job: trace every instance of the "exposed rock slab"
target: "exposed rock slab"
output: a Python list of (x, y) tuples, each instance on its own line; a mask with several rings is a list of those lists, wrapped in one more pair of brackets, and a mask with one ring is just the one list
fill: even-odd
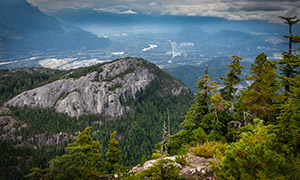
[[(123, 107), (120, 102), (120, 98), (124, 98), (125, 102), (128, 98), (136, 98), (136, 93), (146, 88), (156, 76), (148, 69), (142, 66), (142, 62), (134, 58), (116, 61), (102, 66), (102, 72), (92, 72), (84, 76), (77, 79), (72, 78), (62, 79), (38, 88), (24, 92), (15, 97), (4, 104), (6, 106), (15, 106), (22, 107), (24, 106), (45, 108), (50, 107), (55, 108), (56, 112), (65, 113), (71, 117), (78, 117), (84, 114), (99, 114), (111, 117), (116, 117), (124, 115), (129, 108), (127, 107)], [(178, 94), (178, 90), (174, 90), (174, 94)]]
[[(184, 176), (185, 179), (214, 179), (213, 174), (209, 171), (211, 171), (208, 161), (212, 161), (216, 160), (212, 158), (207, 158), (196, 156), (191, 153), (188, 153), (185, 157), (185, 159), (187, 163), (186, 165), (181, 165), (175, 162), (177, 156), (179, 155), (163, 158), (164, 159), (168, 159), (174, 161), (173, 164), (174, 165), (180, 170), (180, 175)], [(132, 168), (131, 172), (137, 174), (145, 170), (154, 165), (157, 161), (162, 160), (160, 159), (155, 159), (147, 161), (141, 166), (139, 165)]]

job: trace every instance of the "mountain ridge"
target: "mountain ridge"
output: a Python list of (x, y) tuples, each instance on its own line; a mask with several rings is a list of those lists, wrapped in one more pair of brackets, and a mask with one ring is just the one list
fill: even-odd
[(65, 25), (61, 23), (55, 18), (42, 13), (38, 8), (31, 5), (25, 0), (19, 0), (13, 1), (3, 0), (0, 5), (1, 10), (0, 15), (0, 59), (8, 59), (12, 57), (24, 57), (24, 56), (40, 52), (48, 52), (55, 51), (60, 52), (68, 50), (78, 50), (83, 48), (92, 49), (104, 48), (111, 42), (105, 38), (100, 38), (93, 34), (73, 25)]
[[(122, 106), (121, 101), (125, 102), (131, 98), (135, 99), (137, 92), (143, 90), (158, 76), (156, 66), (146, 61), (135, 58), (124, 58), (111, 62), (89, 67), (92, 70), (81, 76), (76, 75), (76, 70), (70, 72), (61, 79), (34, 89), (26, 91), (13, 98), (4, 104), (4, 106), (9, 106), (22, 107), (27, 106), (31, 107), (54, 108), (57, 112), (64, 113), (71, 117), (78, 117), (85, 114), (99, 114), (113, 118), (121, 116), (130, 111), (130, 107)], [(190, 91), (179, 80), (170, 80), (171, 82), (164, 82), (167, 84), (172, 84), (171, 86), (162, 88), (170, 91), (173, 95), (177, 96), (183, 93), (187, 93)]]

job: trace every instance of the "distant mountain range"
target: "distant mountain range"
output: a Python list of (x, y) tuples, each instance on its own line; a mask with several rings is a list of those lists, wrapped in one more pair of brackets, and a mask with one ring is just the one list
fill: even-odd
[[(265, 21), (256, 20), (238, 21), (227, 20), (223, 18), (213, 17), (187, 16), (160, 15), (150, 14), (142, 14), (136, 13), (132, 14), (103, 12), (91, 9), (62, 9), (55, 12), (51, 13), (51, 15), (57, 18), (61, 21), (65, 23), (87, 25), (97, 25), (110, 24), (111, 26), (130, 25), (140, 26), (147, 25), (151, 25), (154, 27), (161, 25), (161, 29), (167, 26), (182, 28), (188, 26), (197, 26), (206, 32), (214, 33), (223, 30), (231, 30), (251, 32), (257, 32), (273, 34), (276, 33), (283, 34), (287, 33), (287, 28), (282, 24), (276, 23), (272, 23)], [(300, 33), (300, 26), (298, 25), (294, 26), (294, 33)]]
[[(284, 34), (288, 34), (287, 25), (256, 20), (242, 21), (231, 21), (223, 18), (211, 17), (181, 16), (145, 14), (133, 11), (127, 11), (116, 13), (106, 12), (90, 9), (63, 9), (50, 14), (51, 16), (45, 14), (23, 0), (5, 0), (0, 3), (1, 10), (0, 15), (0, 68), (13, 68), (33, 66), (37, 67), (41, 66), (40, 62), (46, 59), (55, 59), (69, 62), (70, 59), (77, 59), (69, 63), (85, 64), (80, 61), (105, 61), (125, 57), (139, 57), (147, 59), (160, 67), (172, 67), (186, 65), (199, 65), (204, 62), (221, 57), (228, 57), (233, 54), (243, 57), (246, 61), (252, 62), (259, 53), (263, 52), (274, 59), (280, 59), (280, 50), (286, 50)], [(296, 24), (293, 29), (294, 34), (300, 34), (300, 26)]]
[(43, 13), (37, 8), (32, 6), (25, 0), (2, 0), (0, 4), (0, 59), (6, 59), (17, 56), (23, 56), (30, 53), (58, 51), (74, 50), (78, 50), (83, 48), (88, 49), (93, 49), (104, 48), (109, 44), (109, 40), (104, 38), (100, 38), (89, 32), (83, 30), (73, 25), (65, 25), (61, 23), (56, 19)]
[[(254, 20), (244, 21), (232, 21), (221, 18), (213, 17), (181, 16), (142, 14), (122, 14), (96, 11), (92, 9), (80, 9), (76, 10), (64, 9), (52, 14), (63, 22), (73, 24), (99, 35), (110, 37), (115, 40), (121, 42), (126, 39), (127, 42), (138, 44), (136, 48), (140, 47), (140, 43), (148, 42), (150, 44), (155, 42), (159, 47), (155, 49), (161, 54), (168, 54), (166, 42), (171, 41), (178, 44), (188, 42), (191, 46), (187, 48), (183, 47), (178, 48), (172, 45), (172, 50), (176, 55), (172, 54), (172, 59), (176, 57), (173, 62), (180, 60), (180, 63), (194, 64), (195, 59), (202, 60), (202, 56), (210, 60), (218, 57), (227, 56), (235, 54), (250, 59), (255, 58), (257, 54), (264, 52), (270, 56), (274, 56), (286, 47), (282, 42), (286, 41), (282, 36), (288, 33), (288, 29), (286, 25), (278, 23), (272, 23), (265, 21)], [(292, 30), (296, 34), (300, 34), (300, 25), (295, 25)], [(132, 54), (128, 51), (129, 56), (139, 56), (152, 60), (151, 57), (143, 57), (144, 54)], [(122, 33), (125, 33), (127, 37), (122, 36)], [(166, 55), (165, 59), (169, 60)]]
[[(179, 79), (184, 83), (195, 93), (199, 90), (196, 89), (196, 84), (198, 80), (199, 77), (204, 75), (206, 66), (207, 64), (208, 70), (208, 74), (212, 80), (215, 80), (215, 78), (222, 77), (226, 77), (226, 75), (229, 71), (229, 69), (227, 66), (231, 60), (230, 58), (226, 57), (220, 57), (207, 62), (203, 63), (200, 65), (184, 65), (171, 68), (168, 68), (162, 69), (172, 75), (174, 77)], [(244, 78), (245, 76), (250, 74), (251, 63), (246, 61), (241, 61), (241, 64), (246, 68), (242, 69), (242, 73), (241, 78)]]

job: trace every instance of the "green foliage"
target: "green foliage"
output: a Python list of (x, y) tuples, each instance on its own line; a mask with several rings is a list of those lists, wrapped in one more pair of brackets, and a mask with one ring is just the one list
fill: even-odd
[(93, 141), (90, 135), (91, 127), (87, 127), (83, 132), (78, 132), (78, 136), (77, 140), (73, 143), (69, 144), (66, 150), (67, 153), (61, 156), (56, 157), (49, 162), (49, 168), (43, 169), (43, 170), (36, 168), (32, 169), (32, 172), (25, 177), (35, 179), (42, 175), (43, 178), (48, 179), (88, 179), (92, 178), (93, 179), (101, 175), (106, 174), (106, 167), (105, 162), (102, 161), (101, 157), (101, 153), (99, 153), (100, 143), (97, 141)]
[(61, 132), (73, 133), (79, 130), (83, 130), (86, 127), (92, 125), (96, 127), (95, 125), (105, 121), (105, 118), (97, 115), (90, 115), (82, 116), (77, 119), (76, 118), (72, 118), (64, 114), (56, 113), (54, 109), (50, 108), (41, 109), (41, 108), (18, 107), (16, 108), (11, 107), (12, 113), (13, 116), (20, 120), (20, 122), (27, 123), (28, 127), (22, 129), (21, 135), (29, 136), (33, 136), (36, 134), (48, 133), (51, 134), (57, 134)]
[(171, 160), (163, 159), (162, 160), (158, 160), (154, 165), (132, 177), (132, 179), (141, 179), (141, 180), (146, 178), (147, 179), (153, 180), (162, 179), (168, 179), (177, 180), (182, 179), (184, 178), (179, 175), (179, 169), (174, 165), (173, 165)]
[(107, 157), (106, 159), (108, 163), (111, 163), (109, 164), (114, 165), (118, 163), (121, 159), (119, 146), (119, 142), (117, 141), (115, 137), (116, 135), (116, 131), (115, 131), (110, 135), (109, 148), (108, 146), (108, 151), (105, 156)]
[(219, 78), (224, 81), (223, 82), (224, 87), (222, 88), (221, 88), (220, 92), (225, 101), (230, 101), (234, 100), (235, 94), (237, 90), (236, 85), (242, 81), (242, 79), (238, 76), (241, 75), (241, 69), (246, 68), (240, 64), (240, 60), (241, 62), (242, 58), (237, 56), (232, 56), (232, 63), (231, 61), (227, 67), (231, 69), (230, 70), (227, 74), (227, 77)]
[[(171, 87), (176, 87), (182, 83), (174, 80), (171, 76), (157, 68), (154, 64), (141, 60), (141, 66), (148, 66), (153, 73), (156, 73), (158, 78), (154, 79), (148, 87), (143, 91), (138, 92), (135, 99), (123, 99), (122, 106), (129, 106), (134, 113), (129, 113), (121, 117), (114, 120), (97, 115), (85, 115), (78, 118), (71, 118), (64, 114), (56, 113), (53, 108), (46, 109), (22, 107), (12, 108), (12, 114), (23, 123), (27, 123), (28, 127), (22, 129), (21, 135), (32, 137), (36, 134), (40, 134), (44, 133), (55, 134), (62, 132), (66, 132), (72, 134), (77, 131), (81, 131), (88, 126), (93, 126), (93, 138), (100, 140), (102, 145), (102, 155), (107, 152), (109, 141), (109, 136), (115, 129), (118, 133), (121, 153), (123, 158), (119, 164), (130, 165), (136, 165), (144, 154), (146, 159), (150, 158), (154, 148), (154, 144), (158, 143), (161, 138), (161, 129), (163, 122), (168, 120), (167, 109), (169, 109), (170, 115), (170, 123), (171, 134), (176, 132), (180, 129), (179, 124), (183, 121), (183, 116), (190, 105), (193, 96), (191, 92), (186, 92), (178, 96), (173, 96)], [(85, 70), (81, 72), (89, 72)]]
[(285, 159), (273, 150), (273, 143), (275, 139), (276, 135), (273, 133), (268, 133), (262, 124), (261, 120), (255, 118), (254, 125), (248, 125), (249, 129), (253, 129), (253, 132), (246, 132), (242, 133), (242, 137), (239, 141), (228, 146), (225, 152), (225, 155), (223, 159), (219, 159), (219, 162), (212, 164), (214, 173), (221, 179), (228, 179), (232, 178), (238, 179), (242, 179), (247, 177), (247, 179), (258, 179), (259, 173), (264, 172), (267, 178), (273, 178), (282, 174), (284, 166)]
[(67, 72), (65, 71), (48, 69), (44, 68), (23, 68), (25, 69), (9, 70), (0, 70), (0, 105), (17, 95), (27, 90), (28, 90), (41, 86), (59, 79), (62, 76)]
[(181, 165), (189, 165), (190, 163), (191, 162), (187, 161), (187, 155), (179, 155), (175, 158), (175, 162), (180, 164)]
[(206, 141), (206, 142), (202, 144), (192, 148), (193, 155), (194, 154), (202, 157), (211, 158), (215, 156), (217, 148), (223, 155), (226, 149), (227, 145), (228, 144), (217, 141)]
[(108, 63), (100, 63), (92, 66), (85, 67), (81, 67), (74, 70), (70, 70), (70, 73), (68, 74), (68, 78), (79, 78), (83, 76), (85, 76), (89, 73), (96, 71), (96, 72), (101, 73), (103, 71), (102, 66)]
[(182, 130), (175, 134), (176, 135), (171, 136), (171, 144), (168, 145), (168, 151), (170, 155), (181, 154), (183, 154), (187, 152), (188, 150), (188, 146), (185, 145), (194, 145), (198, 143), (202, 143), (206, 141), (207, 140), (207, 136), (203, 129), (200, 127), (196, 129), (194, 129)]
[(109, 86), (109, 91), (113, 91), (118, 88), (122, 88), (122, 84), (118, 83), (117, 84), (113, 84), (110, 88)]
[(300, 21), (296, 16), (292, 17), (287, 17), (279, 16), (279, 18), (283, 19), (285, 24), (289, 24), (289, 35), (285, 35), (283, 36), (289, 40), (288, 46), (289, 44), (288, 51), (282, 51), (283, 57), (283, 59), (279, 60), (278, 63), (280, 66), (281, 81), (281, 85), (284, 86), (284, 92), (287, 97), (290, 91), (291, 81), (296, 75), (300, 75), (299, 74), (300, 61), (299, 54), (295, 53), (293, 49), (293, 44), (299, 43), (299, 36), (293, 34), (292, 30), (292, 26), (296, 24)]
[(277, 134), (277, 141), (279, 146), (277, 147), (279, 152), (282, 152), (286, 154), (296, 153), (300, 152), (300, 138), (299, 140), (300, 134), (300, 75), (299, 75), (294, 79), (292, 81), (292, 86), (290, 86), (290, 90), (291, 90), (288, 94), (290, 98), (286, 101), (280, 106), (281, 112), (280, 116), (277, 117), (278, 123), (272, 130)]
[(36, 167), (45, 168), (48, 161), (53, 158), (57, 155), (60, 155), (64, 153), (64, 145), (58, 146), (54, 148), (50, 147), (41, 146), (35, 149), (29, 146), (15, 146), (13, 142), (7, 141), (0, 141), (1, 156), (0, 161), (0, 175), (1, 173), (0, 180), (15, 179), (24, 179), (24, 175), (29, 172), (31, 168)]
[(276, 103), (281, 100), (282, 96), (277, 93), (279, 89), (278, 75), (276, 73), (277, 68), (274, 62), (267, 60), (267, 56), (263, 53), (260, 53), (256, 58), (253, 65), (251, 65), (251, 72), (252, 76), (247, 77), (247, 80), (253, 80), (254, 82), (249, 86), (248, 86), (246, 90), (242, 91), (238, 98), (238, 103), (236, 107), (251, 114), (253, 118), (260, 118), (268, 122), (275, 120), (274, 116), (276, 108)]

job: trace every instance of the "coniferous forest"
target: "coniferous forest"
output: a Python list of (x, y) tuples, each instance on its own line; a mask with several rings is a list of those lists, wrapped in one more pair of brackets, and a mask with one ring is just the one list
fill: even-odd
[[(135, 107), (134, 112), (112, 121), (106, 121), (104, 117), (89, 115), (74, 119), (62, 114), (55, 113), (53, 109), (24, 108), (11, 108), (11, 115), (30, 125), (22, 134), (31, 135), (47, 132), (54, 134), (62, 132), (69, 133), (80, 130), (77, 134), (78, 138), (69, 143), (50, 148), (40, 147), (35, 149), (28, 147), (14, 147), (14, 143), (6, 142), (1, 142), (1, 174), (10, 179), (22, 179), (26, 178), (33, 179), (185, 179), (179, 173), (178, 168), (162, 157), (178, 155), (183, 157), (188, 153), (192, 153), (197, 156), (215, 158), (210, 163), (211, 177), (215, 179), (262, 179), (266, 180), (277, 179), (299, 179), (300, 175), (300, 61), (298, 43), (300, 43), (300, 37), (292, 33), (292, 27), (300, 21), (295, 17), (280, 17), (288, 26), (290, 33), (284, 36), (287, 40), (287, 50), (282, 50), (282, 59), (277, 62), (263, 53), (258, 54), (250, 68), (250, 76), (240, 77), (244, 68), (241, 64), (243, 58), (235, 55), (231, 57), (226, 77), (219, 77), (217, 81), (209, 77), (209, 66), (205, 71), (205, 75), (199, 78), (196, 86), (197, 90), (192, 105), (187, 107), (185, 100), (193, 101), (190, 95), (178, 100), (169, 94), (163, 96), (155, 91), (160, 87), (159, 80), (153, 83), (150, 89), (140, 92), (137, 100), (126, 101), (128, 106)], [(23, 91), (54, 80), (59, 76), (66, 75), (66, 72), (48, 70), (51, 74), (47, 73), (43, 76), (36, 76), (32, 75), (20, 80), (15, 79), (17, 85), (1, 87), (1, 103)], [(157, 158), (162, 159), (146, 170), (135, 174), (129, 168), (147, 160)], [(239, 89), (238, 84), (244, 81), (250, 82), (246, 89)], [(157, 143), (154, 147), (143, 140), (148, 139), (153, 143)], [(170, 136), (167, 129), (169, 119), (171, 119), (170, 130)], [(187, 163), (179, 157), (176, 161), (182, 164)], [(105, 129), (95, 122), (100, 121), (105, 124)], [(15, 163), (14, 159), (23, 158), (19, 163)], [(93, 130), (101, 132), (93, 135)], [(198, 180), (206, 178), (199, 175)], [(166, 101), (157, 101), (164, 97)], [(169, 105), (176, 102), (176, 106)], [(39, 119), (44, 119), (42, 124)], [(121, 139), (126, 135), (126, 140)]]

